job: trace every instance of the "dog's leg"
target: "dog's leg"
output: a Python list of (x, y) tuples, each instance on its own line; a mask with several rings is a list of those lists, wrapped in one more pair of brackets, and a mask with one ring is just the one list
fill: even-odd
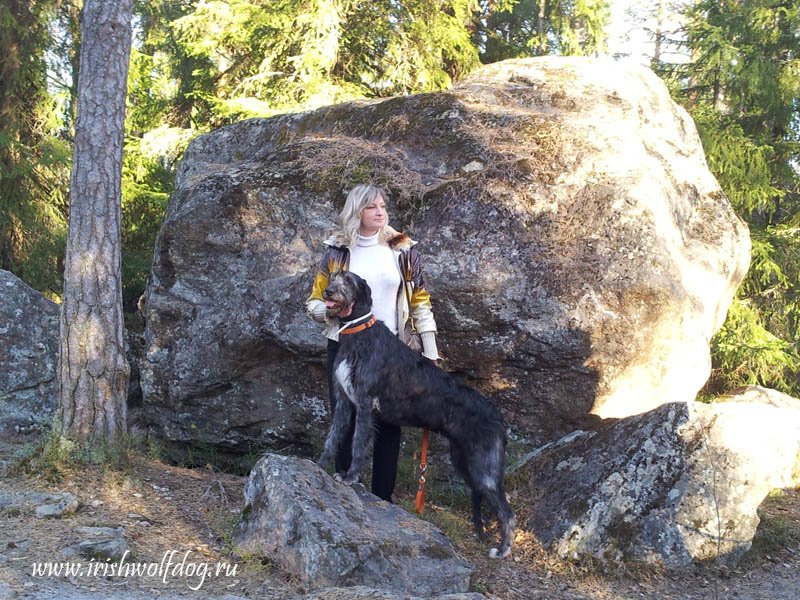
[(473, 488), (471, 493), (472, 511), (472, 517), (474, 532), (481, 542), (486, 542), (486, 537), (484, 529), (484, 525), (481, 512), (481, 507), (482, 497), (480, 493)]
[(357, 481), (365, 460), (374, 433), (373, 429), (372, 414), (372, 400), (368, 398), (361, 398), (357, 400), (355, 410), (356, 410), (355, 429), (353, 437), (352, 446), (353, 453), (351, 465), (346, 475), (342, 483), (351, 484)]
[(501, 540), (499, 548), (492, 548), (488, 555), (493, 558), (506, 558), (510, 553), (516, 521), (514, 513), (507, 500), (501, 483), (501, 485), (486, 496), (488, 502), (497, 516), (500, 525), (501, 533)]
[(467, 446), (460, 449), (464, 454), (464, 465), (467, 472), (466, 478), (473, 490), (473, 520), (475, 516), (475, 508), (474, 501), (476, 495), (485, 499), (493, 513), (497, 516), (501, 531), (501, 542), (499, 548), (492, 548), (488, 555), (493, 558), (504, 558), (510, 554), (515, 522), (515, 516), (506, 498), (503, 485), (504, 467), (504, 449), (505, 445), (501, 437), (497, 437), (489, 446), (481, 449), (480, 445)]
[(464, 479), (471, 488), (471, 500), (473, 529), (475, 534), (481, 542), (485, 542), (485, 536), (484, 525), (481, 512), (482, 495), (477, 489), (469, 470), (466, 455), (458, 440), (450, 440), (450, 451), (452, 463), (456, 473)]
[(345, 440), (345, 436), (349, 433), (349, 425), (353, 409), (351, 403), (342, 392), (340, 386), (336, 385), (336, 391), (337, 399), (333, 415), (329, 432), (324, 445), (324, 450), (318, 461), (318, 465), (325, 469), (333, 460), (339, 448), (341, 447)]

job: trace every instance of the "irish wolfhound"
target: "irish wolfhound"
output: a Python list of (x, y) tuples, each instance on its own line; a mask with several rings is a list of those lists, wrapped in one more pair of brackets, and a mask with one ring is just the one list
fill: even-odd
[(338, 318), (342, 325), (339, 350), (333, 366), (334, 378), (335, 410), (319, 463), (323, 468), (330, 464), (348, 432), (353, 411), (355, 411), (355, 427), (352, 443), (352, 461), (347, 473), (337, 473), (334, 477), (347, 484), (357, 481), (373, 437), (373, 412), (379, 413), (381, 420), (394, 425), (425, 428), (444, 435), (449, 441), (453, 466), (471, 488), (473, 525), (478, 536), (484, 539), (481, 502), (484, 498), (500, 522), (501, 540), (499, 548), (492, 548), (489, 556), (502, 558), (510, 553), (515, 517), (505, 495), (503, 483), (506, 439), (504, 421), (497, 407), (488, 399), (437, 367), (426, 358), (408, 348), (371, 314), (371, 290), (365, 281), (353, 273), (337, 272), (332, 275), (324, 294), (329, 318)]

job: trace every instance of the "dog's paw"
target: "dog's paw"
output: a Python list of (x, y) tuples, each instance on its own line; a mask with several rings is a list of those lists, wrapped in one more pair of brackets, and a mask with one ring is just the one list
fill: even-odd
[(338, 482), (341, 483), (344, 481), (344, 478), (342, 474), (337, 472), (333, 475), (333, 479)]
[(359, 478), (357, 474), (355, 475), (349, 475), (342, 478), (342, 483), (347, 485), (351, 485), (355, 483), (359, 482)]
[(505, 550), (506, 551), (501, 552), (496, 548), (492, 548), (489, 552), (489, 557), (492, 558), (501, 559), (505, 558), (510, 555), (511, 551), (510, 547)]

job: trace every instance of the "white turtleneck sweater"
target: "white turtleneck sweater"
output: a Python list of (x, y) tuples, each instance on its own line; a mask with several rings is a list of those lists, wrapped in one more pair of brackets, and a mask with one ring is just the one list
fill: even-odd
[(401, 276), (394, 252), (387, 246), (379, 243), (379, 233), (369, 237), (358, 235), (355, 247), (351, 249), (350, 255), (349, 270), (366, 280), (372, 290), (373, 313), (380, 320), (396, 335), (398, 330), (397, 317), (397, 297), (401, 282)]

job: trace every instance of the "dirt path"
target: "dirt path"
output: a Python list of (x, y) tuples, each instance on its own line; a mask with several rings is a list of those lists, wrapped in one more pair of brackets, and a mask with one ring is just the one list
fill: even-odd
[[(128, 466), (120, 470), (94, 466), (52, 474), (12, 474), (0, 479), (0, 492), (44, 491), (73, 493), (82, 505), (74, 515), (56, 519), (39, 519), (26, 510), (0, 510), (0, 598), (119, 598), (300, 598), (307, 592), (299, 582), (254, 558), (232, 558), (230, 540), (240, 514), (245, 478), (203, 469), (183, 469), (135, 454)], [(667, 573), (641, 568), (609, 574), (554, 559), (542, 550), (530, 536), (520, 532), (512, 559), (498, 562), (485, 557), (485, 550), (468, 533), (468, 506), (438, 506), (435, 497), (424, 516), (443, 528), (477, 569), (471, 588), (489, 598), (559, 600), (683, 599), (796, 600), (800, 595), (800, 490), (773, 495), (762, 505), (762, 523), (751, 552), (737, 569), (728, 572), (711, 566), (682, 573)], [(94, 575), (60, 576), (33, 573), (34, 564), (69, 560), (60, 551), (86, 538), (80, 527), (122, 527), (130, 549), (129, 562), (159, 564), (171, 559), (174, 576), (160, 577), (156, 575), (102, 576), (100, 562)], [(400, 505), (412, 505), (412, 482), (397, 494)], [(10, 447), (0, 447), (0, 460), (9, 456)], [(200, 578), (200, 564), (207, 564), (210, 571)], [(512, 495), (512, 504), (519, 507), (523, 500)], [(176, 568), (183, 559), (183, 571)]]

